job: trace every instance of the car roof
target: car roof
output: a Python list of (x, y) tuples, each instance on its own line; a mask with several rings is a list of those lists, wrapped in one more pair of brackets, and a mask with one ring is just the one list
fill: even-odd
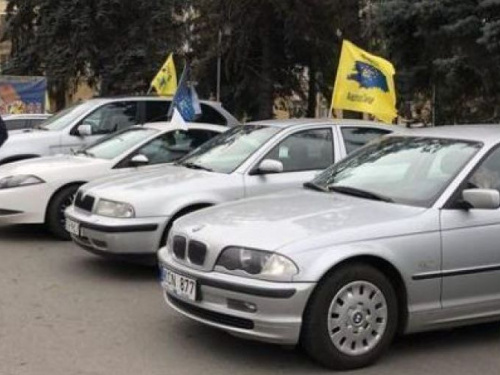
[(51, 114), (46, 114), (39, 113), (35, 114), (8, 114), (2, 115), (2, 118), (6, 120), (9, 119), (36, 119), (41, 118), (43, 119), (52, 116)]
[(321, 119), (305, 118), (301, 118), (299, 119), (287, 119), (273, 120), (255, 121), (246, 124), (249, 125), (257, 125), (272, 126), (276, 127), (285, 128), (297, 126), (318, 125), (327, 125), (350, 126), (365, 126), (385, 128), (393, 130), (396, 129), (400, 129), (400, 127), (393, 125), (384, 124), (379, 122), (363, 120), (347, 119), (333, 119), (325, 118)]
[[(138, 95), (136, 96), (133, 95), (129, 96), (119, 96), (101, 97), (97, 96), (87, 100), (98, 100), (103, 102), (122, 101), (132, 100), (141, 101), (147, 100), (160, 101), (172, 101), (174, 97), (170, 96), (165, 96), (165, 97), (150, 95)], [(200, 103), (208, 104), (214, 106), (221, 106), (220, 102), (209, 100), (200, 100)]]
[(497, 144), (500, 140), (500, 125), (496, 124), (479, 124), (477, 125), (453, 125), (412, 129), (404, 135), (407, 136), (439, 138), (473, 141), (480, 142), (486, 144)]
[[(224, 132), (230, 128), (226, 126), (203, 123), (195, 123), (187, 122), (186, 124), (188, 128), (219, 131), (220, 132)], [(157, 130), (162, 131), (166, 130), (172, 127), (170, 122), (156, 122), (152, 123), (147, 123), (143, 125), (136, 125), (133, 127), (139, 128), (143, 127)]]

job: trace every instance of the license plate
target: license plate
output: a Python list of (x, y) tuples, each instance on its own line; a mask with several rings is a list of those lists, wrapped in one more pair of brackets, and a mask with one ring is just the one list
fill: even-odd
[(66, 219), (65, 225), (66, 231), (73, 235), (78, 236), (80, 236), (80, 223), (74, 221), (69, 219)]
[(161, 272), (162, 284), (163, 288), (169, 293), (173, 294), (181, 298), (187, 299), (192, 301), (196, 301), (197, 282), (194, 279), (180, 275), (165, 268), (162, 268)]

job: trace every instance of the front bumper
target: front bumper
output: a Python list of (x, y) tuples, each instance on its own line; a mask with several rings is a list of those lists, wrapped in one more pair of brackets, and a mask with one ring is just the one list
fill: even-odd
[[(162, 248), (159, 253), (159, 263), (161, 267), (196, 280), (198, 285), (198, 297), (196, 301), (192, 301), (180, 298), (167, 292), (166, 284), (162, 283), (165, 300), (175, 310), (192, 319), (217, 328), (222, 329), (236, 336), (267, 342), (288, 345), (296, 345), (299, 340), (303, 313), (316, 283), (281, 283), (250, 279), (216, 272), (203, 272), (192, 269), (178, 263), (170, 256), (166, 248)], [(255, 306), (255, 312), (243, 311), (245, 306)]]
[(76, 207), (72, 206), (66, 210), (65, 216), (69, 219), (80, 224), (80, 236), (72, 235), (73, 241), (82, 248), (97, 255), (118, 259), (151, 263), (156, 263), (156, 256), (166, 225), (168, 221), (168, 217), (157, 217), (122, 219), (116, 218), (110, 218), (94, 215), (75, 208)]
[(53, 188), (49, 185), (45, 183), (28, 186), (0, 190), (0, 225), (21, 224), (39, 224), (45, 222), (45, 215), (49, 199), (53, 193)]

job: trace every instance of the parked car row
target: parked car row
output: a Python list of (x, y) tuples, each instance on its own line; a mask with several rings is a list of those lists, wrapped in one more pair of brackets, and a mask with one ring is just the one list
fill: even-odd
[[(497, 250), (500, 200), (500, 128), (493, 126), (469, 126), (411, 130), (362, 121), (346, 120), (276, 120), (237, 125), (220, 110), (224, 126), (192, 123), (185, 129), (169, 122), (112, 127), (119, 132), (102, 137), (71, 155), (41, 157), (0, 166), (0, 223), (45, 223), (58, 238), (71, 239), (83, 250), (108, 258), (158, 265), (165, 301), (169, 306), (189, 318), (245, 338), (287, 345), (301, 344), (310, 356), (327, 367), (343, 370), (368, 366), (381, 356), (397, 333), (409, 333), (500, 319), (500, 254)], [(100, 117), (80, 108), (72, 123), (60, 128), (84, 134), (98, 125)], [(41, 129), (65, 117), (59, 114), (50, 119)]]
[[(85, 101), (65, 109), (44, 121), (33, 129), (12, 131), (7, 141), (0, 149), (0, 165), (22, 160), (43, 156), (69, 153), (73, 150), (77, 150), (93, 143), (102, 137), (134, 125), (154, 122), (165, 121), (171, 102), (169, 98), (132, 96), (133, 97), (105, 98), (98, 98)], [(203, 113), (195, 122), (229, 126), (233, 126), (240, 123), (217, 102), (202, 101), (200, 105)]]

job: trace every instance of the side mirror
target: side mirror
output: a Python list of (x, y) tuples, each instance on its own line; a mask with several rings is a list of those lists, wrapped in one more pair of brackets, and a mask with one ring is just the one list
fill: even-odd
[(145, 155), (141, 154), (137, 154), (130, 160), (129, 165), (133, 167), (138, 167), (146, 165), (148, 165), (150, 161), (149, 160)]
[(487, 209), (494, 210), (500, 208), (500, 194), (498, 190), (492, 189), (474, 189), (467, 189), (462, 192), (463, 201), (471, 206), (471, 208), (480, 209)]
[(260, 175), (282, 173), (284, 168), (282, 162), (277, 160), (271, 159), (265, 159), (260, 163), (258, 167), (254, 172), (253, 174), (258, 175)]
[(77, 131), (77, 135), (82, 136), (91, 136), (92, 134), (92, 126), (89, 124), (82, 124), (78, 126)]

